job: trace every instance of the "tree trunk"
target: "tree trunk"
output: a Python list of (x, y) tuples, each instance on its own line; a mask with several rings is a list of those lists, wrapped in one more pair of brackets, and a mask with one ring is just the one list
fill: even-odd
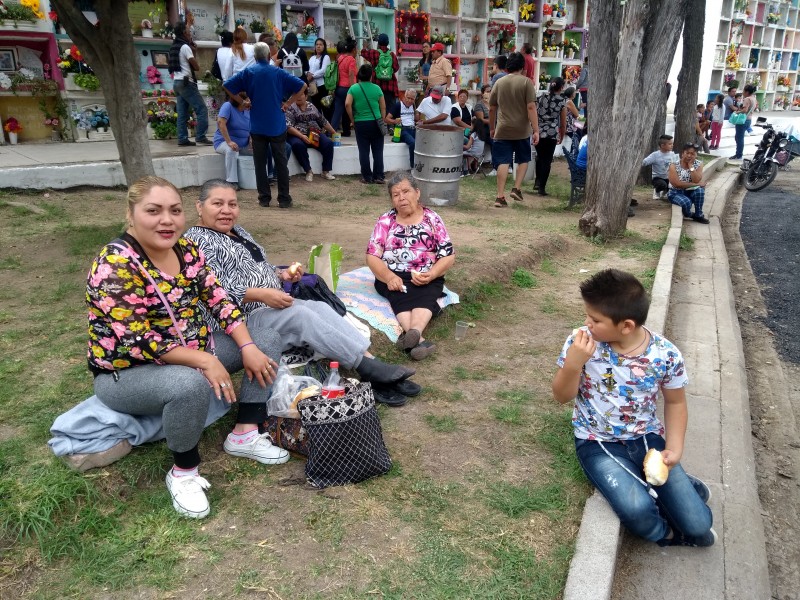
[[(665, 133), (666, 125), (667, 104), (671, 90), (671, 84), (667, 82), (664, 86), (662, 101), (657, 105), (653, 128), (648, 146), (650, 152), (657, 150), (660, 136)], [(652, 181), (652, 169), (649, 165), (641, 168), (635, 185), (651, 185)]]
[(684, 15), (682, 63), (678, 78), (675, 112), (676, 117), (674, 138), (676, 152), (680, 150), (685, 143), (694, 141), (696, 133), (695, 125), (698, 99), (700, 71), (702, 58), (705, 17), (705, 0), (695, 0)]
[(128, 0), (93, 0), (98, 19), (97, 25), (92, 25), (85, 17), (74, 0), (50, 0), (52, 8), (58, 13), (60, 23), (78, 47), (100, 80), (126, 181), (130, 185), (142, 176), (155, 174), (146, 133), (146, 112), (142, 101), (139, 77), (140, 65), (134, 46), (128, 18)]
[(674, 15), (683, 15), (689, 0), (629, 0), (625, 3), (606, 0), (589, 0), (592, 19), (592, 76), (589, 95), (591, 106), (590, 146), (587, 173), (586, 204), (578, 226), (586, 236), (616, 237), (624, 233), (630, 196), (643, 156), (653, 150), (648, 148), (652, 117), (661, 98), (683, 22)]

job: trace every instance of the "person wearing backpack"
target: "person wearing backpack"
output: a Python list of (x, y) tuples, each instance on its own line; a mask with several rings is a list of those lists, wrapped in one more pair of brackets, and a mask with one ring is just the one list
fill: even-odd
[(349, 88), (356, 83), (357, 66), (355, 57), (356, 53), (356, 41), (349, 37), (345, 42), (340, 42), (337, 46), (338, 55), (336, 61), (338, 72), (338, 80), (334, 95), (334, 110), (331, 124), (335, 131), (342, 130), (343, 137), (350, 137), (351, 122), (345, 110), (345, 105)]
[(396, 75), (399, 69), (399, 63), (396, 54), (389, 50), (389, 38), (387, 34), (383, 33), (378, 36), (378, 50), (363, 48), (360, 55), (373, 66), (373, 78), (372, 82), (378, 85), (384, 93), (385, 105), (388, 107), (393, 107), (399, 95), (399, 88)]
[(281, 61), (281, 68), (294, 76), (306, 81), (306, 75), (309, 71), (309, 62), (304, 49), (300, 48), (296, 33), (292, 32), (286, 34), (282, 48), (278, 53), (278, 57)]

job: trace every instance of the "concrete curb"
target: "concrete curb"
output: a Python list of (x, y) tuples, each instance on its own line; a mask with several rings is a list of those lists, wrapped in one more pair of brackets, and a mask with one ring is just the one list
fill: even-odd
[[(576, 549), (570, 565), (563, 600), (608, 600), (611, 596), (618, 552), (621, 539), (621, 524), (608, 503), (596, 490), (586, 502), (576, 542)], [(660, 256), (652, 289), (650, 309), (646, 326), (657, 332), (663, 332), (666, 324), (674, 269), (683, 227), (683, 219), (680, 207), (672, 205), (670, 228)], [(704, 166), (704, 180), (708, 180), (725, 167), (726, 159), (719, 157)], [(737, 320), (735, 332), (741, 350), (741, 339)], [(723, 189), (718, 192), (727, 195), (727, 190)], [(746, 397), (747, 389), (745, 380), (744, 391)], [(754, 594), (751, 598), (762, 597)], [(720, 223), (715, 220), (717, 229)], [(728, 189), (735, 183), (734, 179)], [(741, 374), (745, 372), (742, 365)]]

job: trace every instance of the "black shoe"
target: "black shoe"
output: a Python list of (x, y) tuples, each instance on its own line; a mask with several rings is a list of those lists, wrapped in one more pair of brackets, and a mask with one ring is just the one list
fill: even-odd
[(379, 359), (364, 356), (355, 369), (362, 380), (382, 384), (388, 384), (402, 381), (407, 379), (417, 372), (413, 369), (398, 365), (387, 364)]
[(630, 202), (630, 206), (634, 207), (639, 205), (637, 200), (632, 198)]
[(540, 188), (539, 190), (538, 188), (538, 194), (541, 196), (546, 196), (548, 195), (546, 191), (545, 190)]
[(270, 205), (271, 200), (270, 199), (264, 200), (259, 199), (259, 205), (262, 207), (269, 207)]
[(709, 224), (710, 222), (707, 218), (702, 215), (694, 215), (696, 216), (692, 216), (692, 220), (704, 224)]
[(382, 389), (373, 388), (373, 394), (376, 403), (380, 403), (390, 407), (400, 407), (406, 404), (408, 398), (396, 391), (384, 388)]
[(206, 138), (196, 138), (196, 144), (201, 145), (209, 146), (213, 146), (213, 141), (210, 140)]
[(398, 382), (393, 383), (391, 386), (393, 389), (402, 394), (409, 397), (414, 397), (419, 395), (422, 391), (422, 387), (418, 384), (408, 379)]
[(190, 140), (185, 140), (187, 141), (179, 141), (177, 145), (182, 147), (189, 146), (194, 146), (198, 145), (194, 142)]
[(284, 209), (286, 209), (291, 208), (292, 204), (291, 202), (280, 203), (279, 201), (279, 208)]

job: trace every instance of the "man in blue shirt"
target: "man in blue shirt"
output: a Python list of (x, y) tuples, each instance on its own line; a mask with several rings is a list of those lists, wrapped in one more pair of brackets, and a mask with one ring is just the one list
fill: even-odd
[(292, 201), (289, 191), (288, 157), (285, 153), (287, 129), (284, 109), (303, 95), (307, 86), (303, 81), (284, 70), (269, 65), (270, 52), (267, 44), (260, 42), (254, 46), (255, 64), (239, 72), (224, 83), (224, 88), (229, 97), (244, 91), (250, 99), (251, 133), (256, 181), (260, 206), (269, 206), (271, 199), (267, 169), (268, 145), (271, 150), (275, 163), (278, 188), (278, 203), (280, 208), (290, 208)]

